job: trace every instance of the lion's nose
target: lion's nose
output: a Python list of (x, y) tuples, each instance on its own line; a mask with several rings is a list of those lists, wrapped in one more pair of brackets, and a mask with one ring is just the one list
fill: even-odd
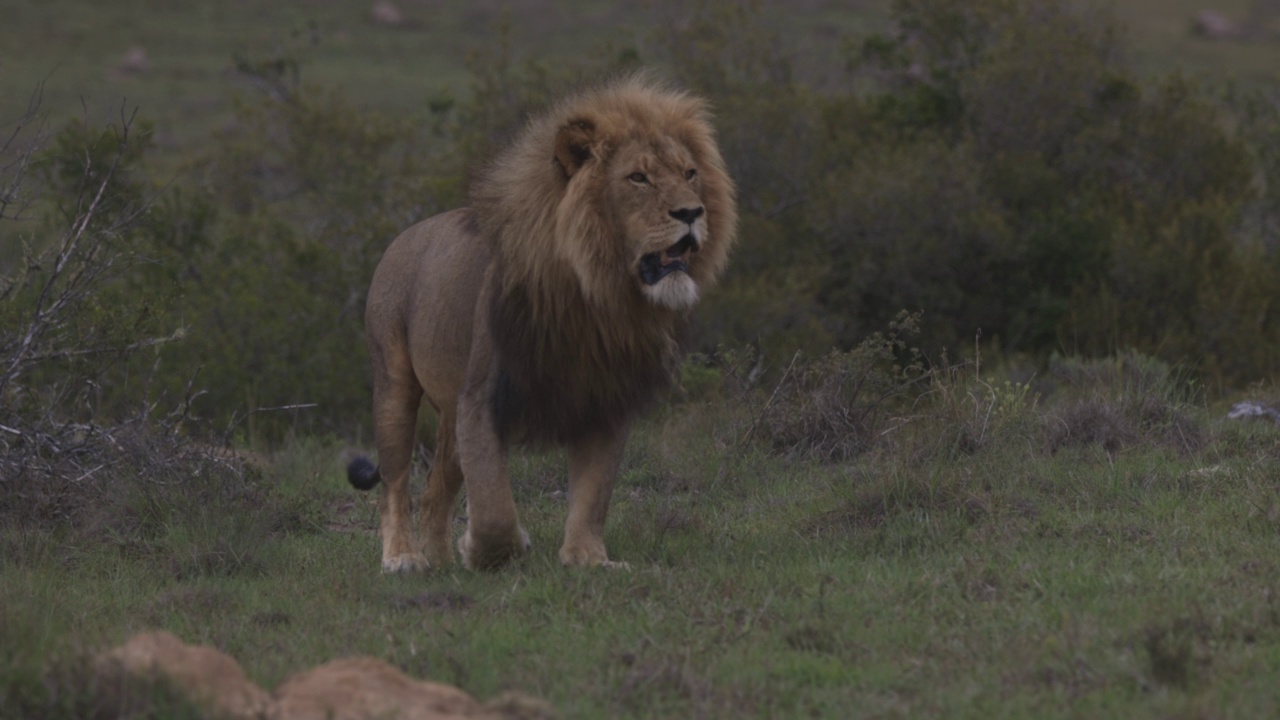
[(680, 221), (690, 225), (698, 218), (704, 214), (704, 207), (698, 206), (696, 207), (687, 207), (669, 211), (669, 215)]

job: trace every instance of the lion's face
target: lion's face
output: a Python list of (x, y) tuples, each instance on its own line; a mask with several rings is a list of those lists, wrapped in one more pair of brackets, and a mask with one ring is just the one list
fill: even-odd
[(690, 271), (707, 238), (707, 209), (701, 198), (701, 177), (692, 153), (675, 140), (665, 138), (658, 140), (631, 140), (617, 149), (606, 168), (610, 206), (615, 209), (620, 235), (625, 244), (628, 272), (646, 299), (656, 305), (676, 310), (689, 308), (698, 300), (699, 288)]

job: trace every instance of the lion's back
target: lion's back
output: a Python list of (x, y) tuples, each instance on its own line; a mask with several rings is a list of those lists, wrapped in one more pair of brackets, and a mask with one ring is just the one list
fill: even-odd
[(387, 248), (375, 271), (366, 307), (366, 325), (373, 352), (384, 354), (384, 362), (398, 358), (410, 362), (418, 381), (434, 405), (452, 404), (463, 379), (470, 354), (476, 308), (492, 257), (489, 247), (478, 234), (471, 209), (459, 209), (433, 216), (405, 230)]

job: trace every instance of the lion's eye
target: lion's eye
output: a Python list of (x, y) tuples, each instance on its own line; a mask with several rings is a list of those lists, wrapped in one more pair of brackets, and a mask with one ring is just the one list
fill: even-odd
[(649, 180), (645, 174), (641, 172), (635, 172), (628, 176), (629, 180), (635, 183), (642, 184), (648, 184)]
[(696, 169), (692, 168), (686, 170), (685, 174), (686, 180), (692, 180), (697, 174)]

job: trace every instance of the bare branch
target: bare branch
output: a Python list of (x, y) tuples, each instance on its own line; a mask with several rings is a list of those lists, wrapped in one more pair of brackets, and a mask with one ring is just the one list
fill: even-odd
[[(0, 171), (5, 177), (0, 183), (0, 220), (18, 220), (30, 203), (24, 192), (32, 159), (44, 142), (46, 134), (44, 118), (37, 114), (43, 95), (43, 82), (33, 92), (26, 111), (17, 119), (12, 122), (12, 131), (0, 147), (0, 158), (14, 152), (14, 158), (0, 166)], [(34, 122), (35, 127), (32, 138), (23, 139), (23, 135)]]
[(224, 434), (223, 440), (224, 444), (229, 445), (231, 436), (238, 426), (250, 417), (262, 412), (281, 411), (304, 409), (308, 409), (318, 407), (318, 403), (302, 403), (289, 405), (259, 408), (254, 409), (241, 416), (233, 415), (227, 429)]
[(144, 339), (121, 347), (115, 346), (102, 346), (91, 348), (55, 351), (32, 355), (28, 360), (32, 363), (53, 360), (63, 360), (78, 357), (113, 352), (129, 352), (165, 344), (184, 339), (186, 335), (186, 328), (179, 328), (167, 336)]
[[(56, 245), (52, 265), (37, 296), (24, 329), (17, 333), (18, 341), (5, 342), (6, 366), (0, 373), (0, 393), (34, 362), (77, 354), (91, 354), (101, 351), (95, 348), (78, 351), (39, 352), (42, 341), (62, 327), (68, 309), (85, 298), (98, 281), (113, 268), (117, 256), (99, 257), (105, 247), (135, 221), (145, 207), (134, 208), (101, 229), (93, 226), (103, 212), (108, 193), (125, 157), (125, 151), (136, 114), (126, 117), (122, 107), (119, 146), (111, 161), (91, 187), (90, 182), (99, 173), (92, 155), (86, 147), (80, 190), (76, 201), (77, 209), (69, 229)], [(4, 291), (6, 296), (12, 291), (11, 286)], [(38, 257), (33, 263), (43, 265)]]
[(745, 443), (752, 437), (760, 421), (765, 415), (771, 407), (779, 392), (788, 379), (802, 351), (797, 350), (785, 371), (782, 377), (763, 407), (753, 420), (751, 425), (739, 443)]

